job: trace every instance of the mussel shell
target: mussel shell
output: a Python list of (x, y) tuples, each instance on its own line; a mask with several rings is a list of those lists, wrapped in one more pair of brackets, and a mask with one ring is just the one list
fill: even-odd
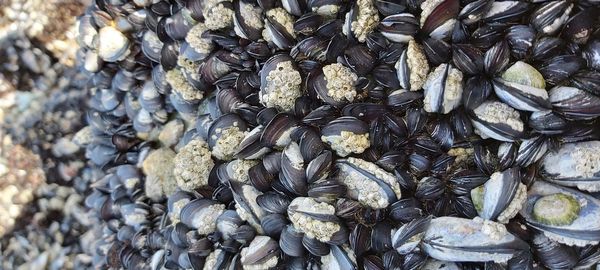
[[(543, 232), (548, 237), (556, 241), (570, 245), (582, 246), (591, 243), (598, 243), (600, 240), (600, 224), (597, 219), (600, 215), (600, 201), (588, 194), (571, 189), (541, 181), (535, 181), (528, 191), (528, 197), (526, 202), (520, 213), (525, 219), (528, 225)], [(574, 197), (581, 207), (577, 217), (571, 224), (562, 226), (545, 224), (540, 222), (533, 218), (533, 208), (535, 203), (540, 197), (557, 193), (566, 194)]]

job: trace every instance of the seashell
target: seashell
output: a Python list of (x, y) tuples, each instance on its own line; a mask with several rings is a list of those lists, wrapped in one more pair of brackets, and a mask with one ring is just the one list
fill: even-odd
[(230, 239), (233, 235), (244, 222), (238, 215), (235, 210), (226, 210), (216, 219), (216, 229), (222, 236), (225, 240)]
[(303, 241), (306, 248), (307, 241), (317, 246), (317, 242), (333, 244), (341, 244), (347, 241), (348, 231), (339, 221), (335, 214), (335, 207), (323, 202), (318, 202), (312, 198), (304, 197), (296, 197), (290, 204), (288, 208), (288, 217), (293, 224), (294, 228), (305, 234)]
[[(323, 22), (325, 18), (321, 15), (314, 13), (311, 12), (303, 14), (293, 14), (300, 17), (294, 24), (294, 31), (299, 34), (307, 35), (308, 36), (312, 35)], [(288, 0), (291, 1), (297, 1), (293, 0)], [(302, 2), (304, 1), (299, 1)]]
[(505, 104), (497, 101), (488, 101), (483, 103), (474, 110), (472, 119), (471, 119), (476, 132), (483, 138), (490, 137), (502, 141), (506, 141), (510, 142), (523, 136), (524, 128), (518, 112)]
[(116, 62), (125, 59), (129, 55), (130, 51), (130, 41), (125, 35), (115, 28), (111, 26), (107, 26), (102, 28), (98, 31), (97, 42), (97, 48), (98, 56), (107, 62)]
[(475, 23), (482, 19), (493, 5), (494, 1), (486, 0), (478, 0), (470, 3), (464, 6), (457, 17), (462, 20), (463, 23), (470, 25)]
[(519, 59), (525, 58), (528, 54), (534, 42), (536, 36), (536, 32), (533, 28), (526, 25), (515, 25), (507, 28), (506, 38), (509, 45), (511, 49), (511, 54), (515, 57)]
[(453, 217), (439, 217), (431, 220), (429, 227), (424, 234), (421, 246), (422, 250), (428, 255), (433, 258), (444, 261), (484, 261), (505, 262), (509, 260), (520, 252), (528, 249), (528, 245), (524, 242), (507, 231), (505, 227), (501, 224), (476, 218), (472, 220)]
[(274, 107), (281, 111), (290, 111), (294, 106), (295, 99), (302, 95), (301, 88), (302, 79), (299, 72), (296, 68), (293, 59), (286, 55), (280, 54), (272, 57), (267, 61), (260, 72), (261, 82), (261, 88), (259, 94), (260, 102), (267, 107)]
[(493, 5), (488, 10), (484, 17), (484, 22), (493, 22), (497, 23), (510, 21), (517, 20), (522, 17), (522, 15), (528, 11), (530, 7), (529, 3), (522, 1), (494, 1)]
[(281, 49), (288, 49), (294, 46), (295, 33), (293, 28), (294, 22), (293, 17), (282, 8), (274, 8), (266, 11), (264, 23), (266, 29), (262, 31), (262, 36), (264, 40), (275, 45)]
[(263, 193), (250, 185), (246, 185), (235, 182), (230, 182), (230, 186), (232, 190), (236, 204), (235, 205), (236, 211), (241, 219), (247, 221), (259, 234), (263, 234), (262, 228), (260, 224), (260, 220), (267, 214), (256, 202), (256, 198)]
[(371, 71), (374, 66), (375, 62), (375, 55), (365, 46), (357, 45), (346, 49), (340, 59), (344, 59), (340, 62), (349, 68), (360, 77), (367, 74)]
[(429, 66), (422, 47), (414, 41), (409, 41), (407, 47), (402, 53), (395, 66), (399, 83), (405, 90), (415, 91), (420, 90), (425, 82), (429, 70)]
[(342, 32), (351, 39), (356, 39), (363, 44), (367, 40), (367, 35), (373, 31), (377, 26), (379, 22), (379, 18), (378, 11), (371, 0), (357, 0), (350, 10), (345, 16), (345, 20)]
[(237, 114), (226, 114), (221, 116), (212, 123), (208, 131), (208, 137), (207, 142), (213, 156), (222, 160), (231, 160), (237, 151), (238, 147), (240, 143), (248, 133), (247, 130), (248, 128), (245, 121), (240, 118)]
[(544, 77), (533, 67), (523, 62), (518, 61), (505, 71), (500, 78), (494, 79), (494, 89), (496, 94), (502, 101), (516, 109), (520, 110), (533, 111), (546, 110), (550, 108), (548, 98), (548, 94), (545, 89), (545, 84)]
[(349, 269), (354, 270), (358, 269), (356, 260), (356, 256), (353, 251), (344, 245), (345, 246), (331, 246), (330, 251), (327, 255), (320, 257), (321, 263), (323, 268), (328, 269)]
[(585, 91), (573, 87), (561, 86), (553, 87), (549, 92), (549, 100), (556, 112), (566, 119), (569, 120), (585, 120), (592, 119), (600, 115), (599, 107), (596, 105), (600, 103), (600, 98)]
[(459, 1), (453, 0), (427, 0), (421, 3), (421, 10), (422, 8), (420, 19), (421, 30), (426, 34), (436, 39), (443, 39), (449, 36), (455, 25), (460, 9)]
[(294, 257), (299, 257), (304, 256), (305, 250), (302, 244), (303, 234), (300, 230), (298, 230), (292, 225), (287, 225), (282, 232), (280, 236), (279, 242), (279, 246), (282, 252), (289, 256)]
[(592, 33), (594, 24), (594, 15), (599, 11), (594, 7), (590, 7), (582, 10), (576, 14), (570, 17), (566, 23), (562, 31), (562, 36), (566, 39), (578, 44), (583, 44), (587, 43)]
[(536, 234), (533, 238), (533, 248), (537, 254), (541, 261), (546, 267), (553, 268), (572, 268), (576, 265), (578, 260), (578, 256), (573, 248), (557, 243), (551, 240), (547, 237), (542, 234)]
[(388, 16), (401, 13), (402, 12), (406, 9), (406, 5), (402, 1), (392, 0), (375, 0), (374, 3), (380, 13), (384, 16)]
[(485, 53), (484, 60), (485, 69), (488, 74), (495, 74), (503, 70), (508, 65), (510, 57), (510, 50), (507, 42), (503, 41), (500, 41), (497, 43)]
[(279, 250), (278, 243), (270, 237), (266, 236), (256, 236), (252, 241), (248, 247), (243, 248), (240, 252), (241, 260), (240, 260), (244, 268), (268, 269), (274, 267), (278, 264), (279, 259)]
[(461, 101), (463, 88), (462, 83), (462, 74), (460, 71), (448, 64), (442, 64), (434, 69), (428, 76), (423, 86), (424, 92), (424, 110), (428, 112), (447, 114), (454, 109), (459, 106)]
[(480, 50), (468, 44), (453, 44), (453, 62), (456, 67), (461, 71), (468, 74), (473, 75), (481, 73), (484, 67), (483, 54)]
[(501, 223), (506, 223), (518, 213), (522, 206), (527, 196), (527, 189), (525, 185), (520, 183), (520, 177), (518, 169), (512, 168), (501, 172), (496, 172), (492, 174), (487, 182), (483, 185), (471, 190), (470, 194), (475, 208), (481, 217), (488, 220), (494, 220)]
[(261, 16), (262, 11), (260, 7), (254, 6), (253, 4), (242, 1), (234, 1), (234, 14), (233, 18), (234, 30), (239, 37), (256, 41), (262, 37), (262, 32), (264, 25)]
[(180, 218), (181, 222), (191, 228), (197, 229), (199, 234), (208, 234), (216, 230), (216, 226), (217, 218), (223, 213), (225, 206), (210, 200), (204, 199), (197, 199), (189, 202), (181, 209)]
[(589, 142), (570, 143), (564, 144), (555, 152), (549, 152), (542, 160), (541, 174), (547, 180), (560, 185), (572, 187), (573, 186), (586, 191), (594, 192), (600, 190), (598, 175), (598, 158), (595, 158), (600, 147), (600, 142), (596, 141), (587, 141)]
[(553, 1), (547, 2), (538, 7), (531, 15), (531, 23), (540, 33), (547, 34), (552, 34), (561, 28), (562, 26), (568, 19), (573, 6), (573, 4), (566, 1), (558, 0), (560, 1)]
[(582, 57), (586, 60), (588, 68), (589, 67), (595, 69), (595, 70), (600, 71), (600, 40), (591, 40), (582, 52)]
[(465, 81), (464, 89), (462, 95), (462, 101), (464, 104), (465, 108), (472, 110), (476, 108), (488, 99), (492, 92), (493, 88), (492, 83), (488, 80), (480, 76), (472, 76)]
[(600, 72), (592, 70), (582, 70), (573, 75), (571, 79), (571, 85), (576, 88), (584, 90), (597, 96), (600, 94)]
[(419, 23), (416, 18), (412, 14), (408, 13), (401, 13), (387, 16), (379, 24), (378, 28), (382, 35), (392, 42), (407, 43), (411, 40), (413, 40), (415, 35), (419, 29)]
[(338, 160), (335, 167), (339, 170), (335, 178), (348, 188), (348, 192), (347, 196), (358, 201), (367, 206), (376, 209), (386, 208), (390, 204), (401, 198), (401, 192), (400, 187), (393, 175), (380, 168), (375, 164), (359, 159), (350, 157), (344, 160)]
[(324, 66), (320, 72), (315, 73), (314, 77), (309, 76), (308, 87), (316, 94), (318, 98), (331, 105), (339, 107), (353, 101), (357, 98), (356, 83), (358, 79), (358, 76), (348, 68), (338, 63), (337, 63)]
[[(489, 23), (481, 26), (472, 32), (471, 36), (470, 43), (471, 44), (481, 49), (488, 49), (499, 41), (504, 37), (504, 33), (509, 24), (502, 23)], [(510, 1), (502, 1), (502, 3), (512, 2)], [(493, 3), (499, 3), (498, 1)]]
[(583, 60), (579, 56), (573, 55), (561, 55), (550, 58), (540, 65), (539, 70), (544, 76), (544, 77), (549, 84), (556, 85), (576, 72), (583, 64)]
[(400, 254), (405, 255), (414, 251), (420, 251), (419, 245), (424, 233), (428, 228), (431, 221), (431, 217), (425, 217), (423, 218), (417, 218), (410, 221), (398, 228), (392, 235), (391, 240), (393, 244), (393, 248)]
[(339, 156), (344, 157), (352, 153), (360, 154), (361, 153), (370, 146), (369, 139), (369, 132), (367, 124), (356, 118), (348, 116), (344, 116), (336, 119), (324, 126), (321, 132), (321, 140), (329, 145)]
[(590, 244), (595, 245), (600, 239), (600, 232), (597, 221), (600, 201), (589, 195), (575, 190), (555, 185), (542, 181), (535, 181), (529, 190), (526, 203), (520, 213), (525, 219), (528, 225), (544, 233), (545, 236), (555, 241), (571, 246), (584, 246)]
[(275, 147), (282, 148), (288, 145), (291, 141), (290, 135), (297, 127), (297, 121), (291, 115), (285, 114), (277, 114), (266, 126), (264, 131), (260, 139), (264, 146), (271, 147)]
[(542, 136), (538, 136), (527, 140), (523, 140), (519, 148), (517, 155), (516, 163), (522, 167), (526, 167), (536, 162), (541, 159), (548, 149), (549, 143), (546, 137)]

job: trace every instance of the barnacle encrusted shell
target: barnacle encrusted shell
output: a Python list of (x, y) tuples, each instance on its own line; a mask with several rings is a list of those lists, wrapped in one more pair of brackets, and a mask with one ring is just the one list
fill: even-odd
[(340, 225), (334, 222), (319, 220), (305, 213), (312, 213), (320, 215), (328, 215), (335, 216), (335, 207), (324, 202), (319, 202), (312, 198), (306, 197), (297, 197), (292, 201), (288, 207), (288, 216), (295, 228), (302, 232), (307, 236), (311, 238), (315, 238), (323, 243), (331, 240), (332, 236), (340, 230)]
[(259, 97), (261, 103), (267, 107), (274, 107), (283, 111), (288, 111), (294, 108), (295, 100), (302, 95), (301, 87), (302, 79), (299, 72), (293, 67), (292, 61), (286, 61), (277, 63), (276, 67), (266, 76), (266, 89), (260, 93)]
[(542, 159), (542, 174), (546, 180), (565, 186), (575, 186), (580, 189), (592, 192), (600, 191), (600, 181), (598, 178), (598, 172), (600, 172), (600, 141), (586, 141), (588, 142), (568, 143), (561, 146), (557, 152), (550, 152)]
[(228, 27), (232, 24), (233, 20), (234, 11), (223, 4), (225, 2), (231, 2), (231, 0), (209, 0), (204, 2), (204, 8), (202, 12), (204, 17), (204, 22), (207, 28), (211, 30), (216, 30)]
[[(225, 211), (225, 205), (221, 204), (211, 204), (213, 205), (206, 206), (196, 212), (188, 225), (193, 228), (197, 229), (198, 233), (204, 235), (209, 234), (215, 231), (217, 227), (217, 220), (220, 215)], [(181, 215), (179, 220), (185, 220)], [(182, 216), (185, 212), (185, 210), (181, 212)]]
[[(241, 258), (241, 262), (244, 270), (255, 270), (270, 269), (276, 266), (278, 262), (278, 258), (277, 254), (269, 253), (269, 250), (264, 250), (266, 246), (277, 246), (277, 244), (274, 240), (267, 236), (256, 236), (252, 241), (248, 247), (243, 248), (240, 252)], [(264, 258), (269, 256), (269, 259)], [(250, 261), (257, 261), (251, 263)], [(265, 256), (261, 256), (262, 253)]]
[[(372, 0), (357, 0), (356, 5), (357, 11), (355, 10), (354, 12), (358, 12), (356, 19), (351, 22), (351, 29), (354, 35), (358, 40), (360, 42), (365, 42), (368, 34), (372, 32), (376, 27), (379, 22), (379, 17), (378, 12), (374, 5)], [(346, 20), (350, 20), (350, 13), (346, 13)], [(348, 36), (347, 30), (344, 26), (343, 31), (346, 36)]]
[(520, 118), (519, 112), (504, 103), (496, 101), (489, 101), (483, 103), (474, 110), (475, 117), (484, 122), (472, 121), (475, 128), (475, 132), (483, 138), (487, 138), (491, 137), (498, 140), (505, 141), (513, 141), (513, 138), (501, 136), (490, 130), (490, 125), (505, 125), (513, 131), (520, 133), (524, 131), (524, 125)]
[(98, 55), (105, 61), (110, 62), (116, 62), (125, 59), (128, 55), (130, 51), (130, 42), (128, 38), (121, 32), (115, 28), (111, 26), (106, 26), (101, 28), (98, 34), (97, 40), (98, 44), (97, 51)]
[(207, 185), (210, 172), (214, 165), (207, 143), (201, 139), (194, 139), (179, 150), (174, 160), (175, 165), (173, 171), (179, 187), (185, 190), (193, 190), (199, 187)]
[(462, 92), (463, 88), (462, 83), (463, 75), (459, 70), (451, 66), (448, 67), (449, 64), (442, 64), (429, 74), (423, 86), (424, 92), (424, 110), (428, 112), (437, 112), (445, 114), (448, 113), (460, 105), (462, 97)]
[[(410, 40), (406, 49), (398, 60), (395, 65), (397, 72), (397, 76), (401, 86), (407, 90), (414, 91), (420, 90), (423, 86), (427, 78), (430, 68), (424, 51), (421, 46), (413, 40)], [(405, 78), (407, 74), (409, 78)]]
[(181, 70), (175, 69), (169, 70), (166, 74), (166, 80), (172, 88), (174, 92), (180, 95), (184, 100), (189, 101), (195, 101), (199, 100), (203, 98), (203, 92), (195, 89), (187, 80)]
[(216, 139), (215, 144), (212, 148), (212, 155), (216, 158), (223, 160), (231, 160), (235, 154), (239, 145), (244, 138), (248, 132), (246, 131), (242, 131), (236, 126), (236, 122), (232, 127), (221, 129), (220, 128), (215, 130), (216, 135), (211, 136), (217, 136), (212, 139)]
[(230, 179), (242, 183), (249, 183), (249, 177), (248, 173), (249, 169), (256, 165), (260, 161), (256, 160), (248, 160), (236, 159), (231, 161), (227, 166), (227, 172)]
[[(235, 209), (241, 219), (246, 221), (252, 226), (260, 233), (264, 232), (263, 231), (259, 220), (264, 217), (266, 213), (256, 202), (257, 197), (262, 194), (259, 190), (250, 185), (241, 185), (241, 194), (239, 194), (239, 197), (234, 197), (236, 200)], [(244, 200), (244, 204), (249, 206), (252, 209), (245, 209), (238, 200)], [(260, 219), (256, 221), (255, 217)], [(247, 211), (253, 211), (251, 213)]]
[[(338, 178), (348, 189), (348, 196), (359, 201), (360, 202), (365, 205), (377, 209), (381, 209), (386, 207), (392, 202), (390, 202), (385, 190), (379, 186), (378, 181), (382, 182), (390, 188), (398, 200), (401, 196), (400, 186), (395, 176), (382, 169), (375, 164), (358, 158), (350, 157), (343, 161), (369, 174), (367, 175), (360, 173), (355, 169), (338, 163)], [(371, 176), (376, 177), (377, 180), (370, 179)]]
[(350, 131), (341, 131), (339, 136), (321, 136), (321, 140), (326, 143), (330, 145), (331, 147), (339, 156), (344, 157), (354, 153), (358, 154), (363, 153), (366, 149), (370, 147), (369, 133), (361, 134), (357, 134)]
[(548, 93), (545, 89), (545, 80), (540, 72), (530, 65), (522, 61), (518, 61), (510, 67), (498, 78), (494, 82), (494, 89), (498, 97), (507, 104), (519, 110), (536, 111), (550, 108), (549, 98)]
[(355, 87), (356, 82), (359, 77), (348, 68), (339, 63), (335, 63), (323, 67), (324, 80), (326, 80), (326, 84), (327, 92), (328, 96), (335, 100), (339, 102), (353, 101), (357, 94)]
[[(283, 26), (287, 33), (291, 35), (295, 39), (295, 32), (293, 26), (295, 21), (292, 15), (291, 15), (283, 8), (278, 7), (269, 10), (266, 12), (266, 16)], [(262, 33), (264, 40), (270, 42), (273, 38), (267, 27), (265, 28)], [(265, 17), (265, 24), (267, 23), (267, 19)]]
[(217, 260), (221, 255), (221, 253), (223, 253), (222, 249), (217, 249), (215, 250), (209, 254), (205, 261), (204, 265), (203, 270), (211, 270), (215, 269), (217, 264)]
[[(523, 183), (519, 183), (513, 198), (505, 209), (500, 213), (496, 219), (500, 223), (508, 223), (509, 220), (516, 216), (516, 215), (521, 209), (527, 197), (527, 188)], [(481, 215), (485, 203), (484, 200), (486, 190), (485, 185), (483, 185), (476, 188), (471, 191), (471, 196), (474, 205), (478, 213)], [(489, 178), (496, 180), (502, 176), (502, 172), (495, 172)]]
[(213, 44), (210, 38), (202, 38), (202, 34), (209, 30), (204, 23), (198, 23), (191, 28), (186, 35), (185, 39), (192, 48), (197, 52), (203, 54), (209, 54), (213, 48)]
[(145, 195), (154, 200), (158, 201), (165, 195), (169, 195), (175, 192), (176, 186), (173, 180), (174, 178), (173, 172), (174, 162), (176, 155), (174, 151), (168, 148), (159, 148), (159, 149), (152, 151), (146, 158), (142, 164), (142, 169), (146, 177), (144, 184)]

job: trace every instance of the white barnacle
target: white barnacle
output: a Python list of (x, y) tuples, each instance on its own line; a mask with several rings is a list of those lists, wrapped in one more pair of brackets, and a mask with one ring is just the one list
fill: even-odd
[(106, 26), (101, 28), (98, 35), (97, 53), (104, 61), (111, 62), (116, 62), (125, 59), (129, 55), (130, 49), (130, 42), (126, 36), (122, 32), (115, 28), (111, 26)]
[(175, 188), (173, 176), (174, 159), (176, 155), (174, 151), (168, 148), (160, 148), (151, 152), (144, 160), (142, 164), (142, 169), (147, 178), (144, 182), (144, 189), (147, 196), (153, 200), (158, 201), (165, 195), (169, 195), (175, 192)]
[[(547, 180), (567, 186), (575, 186), (580, 189), (592, 192), (600, 191), (600, 181), (593, 180), (600, 170), (600, 141), (589, 141), (587, 142), (569, 143), (564, 145), (556, 152), (550, 152), (543, 158), (542, 165), (545, 174), (548, 175)], [(567, 181), (561, 179), (579, 179), (576, 181)]]
[(231, 160), (236, 152), (239, 145), (247, 134), (247, 131), (242, 131), (235, 125), (228, 128), (215, 130), (216, 134), (212, 136), (216, 139), (215, 144), (212, 148), (212, 155), (216, 158), (223, 160)]
[(295, 228), (305, 234), (309, 237), (314, 238), (322, 242), (330, 241), (334, 234), (340, 230), (340, 225), (334, 222), (318, 220), (310, 216), (302, 213), (313, 213), (321, 215), (335, 215), (335, 207), (324, 202), (319, 202), (312, 198), (306, 197), (297, 197), (292, 201), (288, 207), (288, 216)]
[(288, 111), (293, 109), (295, 104), (295, 100), (302, 95), (301, 88), (302, 79), (300, 74), (294, 67), (291, 61), (285, 61), (277, 64), (275, 68), (266, 76), (266, 86), (264, 87), (264, 91), (261, 91), (259, 97), (261, 103), (267, 107), (274, 107), (282, 111)]
[(194, 139), (179, 150), (174, 160), (174, 168), (173, 172), (179, 187), (185, 190), (193, 190), (199, 187), (207, 185), (210, 172), (214, 165), (207, 143), (201, 139)]
[(223, 251), (221, 249), (217, 249), (212, 252), (209, 255), (206, 259), (204, 265), (203, 270), (212, 270), (216, 268), (217, 260)]
[(202, 37), (203, 33), (209, 30), (204, 23), (198, 23), (191, 28), (188, 32), (185, 38), (186, 42), (198, 53), (207, 55), (211, 52), (213, 48), (213, 44), (211, 39)]
[(184, 100), (190, 101), (194, 101), (199, 100), (203, 98), (203, 92), (195, 89), (187, 80), (181, 70), (177, 69), (171, 69), (166, 74), (166, 80), (172, 88), (174, 92), (179, 94)]
[[(420, 45), (416, 42), (414, 40), (410, 40), (407, 47), (406, 59), (406, 63), (410, 73), (409, 76), (410, 89), (406, 89), (412, 91), (416, 91), (422, 88), (425, 82), (430, 68), (424, 51)], [(396, 64), (396, 68), (398, 71), (398, 66), (399, 62)]]
[[(351, 26), (351, 30), (359, 42), (365, 42), (368, 34), (372, 32), (379, 23), (379, 18), (378, 11), (375, 7), (372, 0), (358, 0), (356, 3), (357, 10), (353, 11), (358, 13), (355, 21), (350, 22)], [(346, 21), (351, 20), (350, 13), (346, 13)], [(347, 30), (344, 26), (343, 30), (344, 34), (347, 36), (351, 33), (347, 33)]]
[(230, 162), (227, 166), (227, 171), (230, 178), (235, 181), (242, 183), (249, 183), (249, 178), (248, 171), (260, 161), (254, 160), (247, 160), (235, 159)]
[[(263, 29), (264, 25), (262, 18), (262, 9), (244, 1), (239, 1), (240, 9), (239, 11), (241, 18), (247, 26), (258, 30)], [(238, 21), (237, 17), (234, 17), (234, 30), (237, 35), (243, 38), (248, 38), (244, 33), (242, 26)]]
[(323, 67), (324, 78), (326, 81), (327, 95), (333, 99), (338, 102), (350, 102), (354, 100), (357, 94), (355, 87), (356, 82), (359, 77), (348, 68), (339, 63), (335, 63)]
[[(292, 15), (291, 15), (284, 9), (279, 7), (271, 9), (266, 12), (266, 17), (267, 17), (283, 26), (286, 32), (294, 38), (296, 37), (295, 32), (293, 27), (295, 20)], [(273, 36), (270, 32), (268, 27), (263, 30), (262, 34), (264, 40), (269, 42), (273, 40)], [(264, 20), (266, 25), (268, 20), (265, 18)]]
[(231, 1), (222, 0), (218, 1), (205, 1), (205, 7), (203, 11), (203, 15), (205, 20), (204, 23), (208, 29), (213, 30), (217, 30), (229, 27), (232, 24), (233, 20), (234, 11), (223, 4), (225, 2), (229, 2)]
[(499, 240), (503, 238), (508, 232), (506, 228), (503, 224), (487, 220), (485, 220), (479, 217), (476, 217), (472, 220), (476, 223), (482, 223), (481, 230), (481, 232), (489, 237), (490, 239), (495, 240)]
[(340, 156), (344, 157), (352, 153), (358, 154), (363, 153), (366, 149), (370, 147), (369, 133), (359, 134), (354, 133), (350, 131), (341, 131), (339, 135), (327, 136), (322, 136), (321, 139), (324, 142), (330, 145), (333, 150)]
[(369, 178), (369, 176), (360, 173), (355, 169), (350, 166), (351, 165), (365, 171), (384, 183), (392, 190), (397, 198), (401, 198), (401, 193), (400, 186), (394, 175), (391, 174), (379, 167), (375, 164), (358, 158), (349, 157), (345, 162), (349, 163), (350, 165), (341, 164), (338, 166), (339, 170), (338, 175), (339, 180), (348, 188), (348, 196), (357, 200), (363, 204), (375, 209), (381, 209), (387, 207), (391, 203), (388, 198), (384, 189), (375, 181)]
[(463, 75), (459, 70), (447, 64), (442, 64), (429, 74), (425, 83), (423, 86), (424, 92), (424, 110), (428, 112), (437, 112), (445, 114), (448, 113), (460, 105), (462, 98), (462, 94), (463, 88), (462, 83)]
[(472, 121), (475, 128), (475, 132), (483, 138), (493, 137), (496, 139), (504, 141), (512, 141), (512, 139), (503, 137), (492, 133), (486, 125), (491, 124), (501, 124), (506, 125), (516, 132), (522, 132), (524, 129), (524, 125), (520, 118), (519, 112), (504, 103), (496, 101), (489, 101), (483, 103), (474, 110), (474, 112), (477, 118), (487, 123), (481, 123), (477, 121)]

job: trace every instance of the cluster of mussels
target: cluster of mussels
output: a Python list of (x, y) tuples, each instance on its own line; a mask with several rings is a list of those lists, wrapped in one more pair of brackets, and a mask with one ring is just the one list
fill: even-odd
[(600, 191), (600, 36), (597, 0), (510, 1), (470, 0), (96, 0), (80, 19), (79, 36), (85, 69), (93, 74), (87, 86), (92, 96), (87, 126), (76, 135), (90, 160), (106, 173), (96, 181), (86, 203), (97, 217), (94, 265), (100, 269), (568, 269), (588, 269), (600, 262), (600, 200), (593, 192)]

